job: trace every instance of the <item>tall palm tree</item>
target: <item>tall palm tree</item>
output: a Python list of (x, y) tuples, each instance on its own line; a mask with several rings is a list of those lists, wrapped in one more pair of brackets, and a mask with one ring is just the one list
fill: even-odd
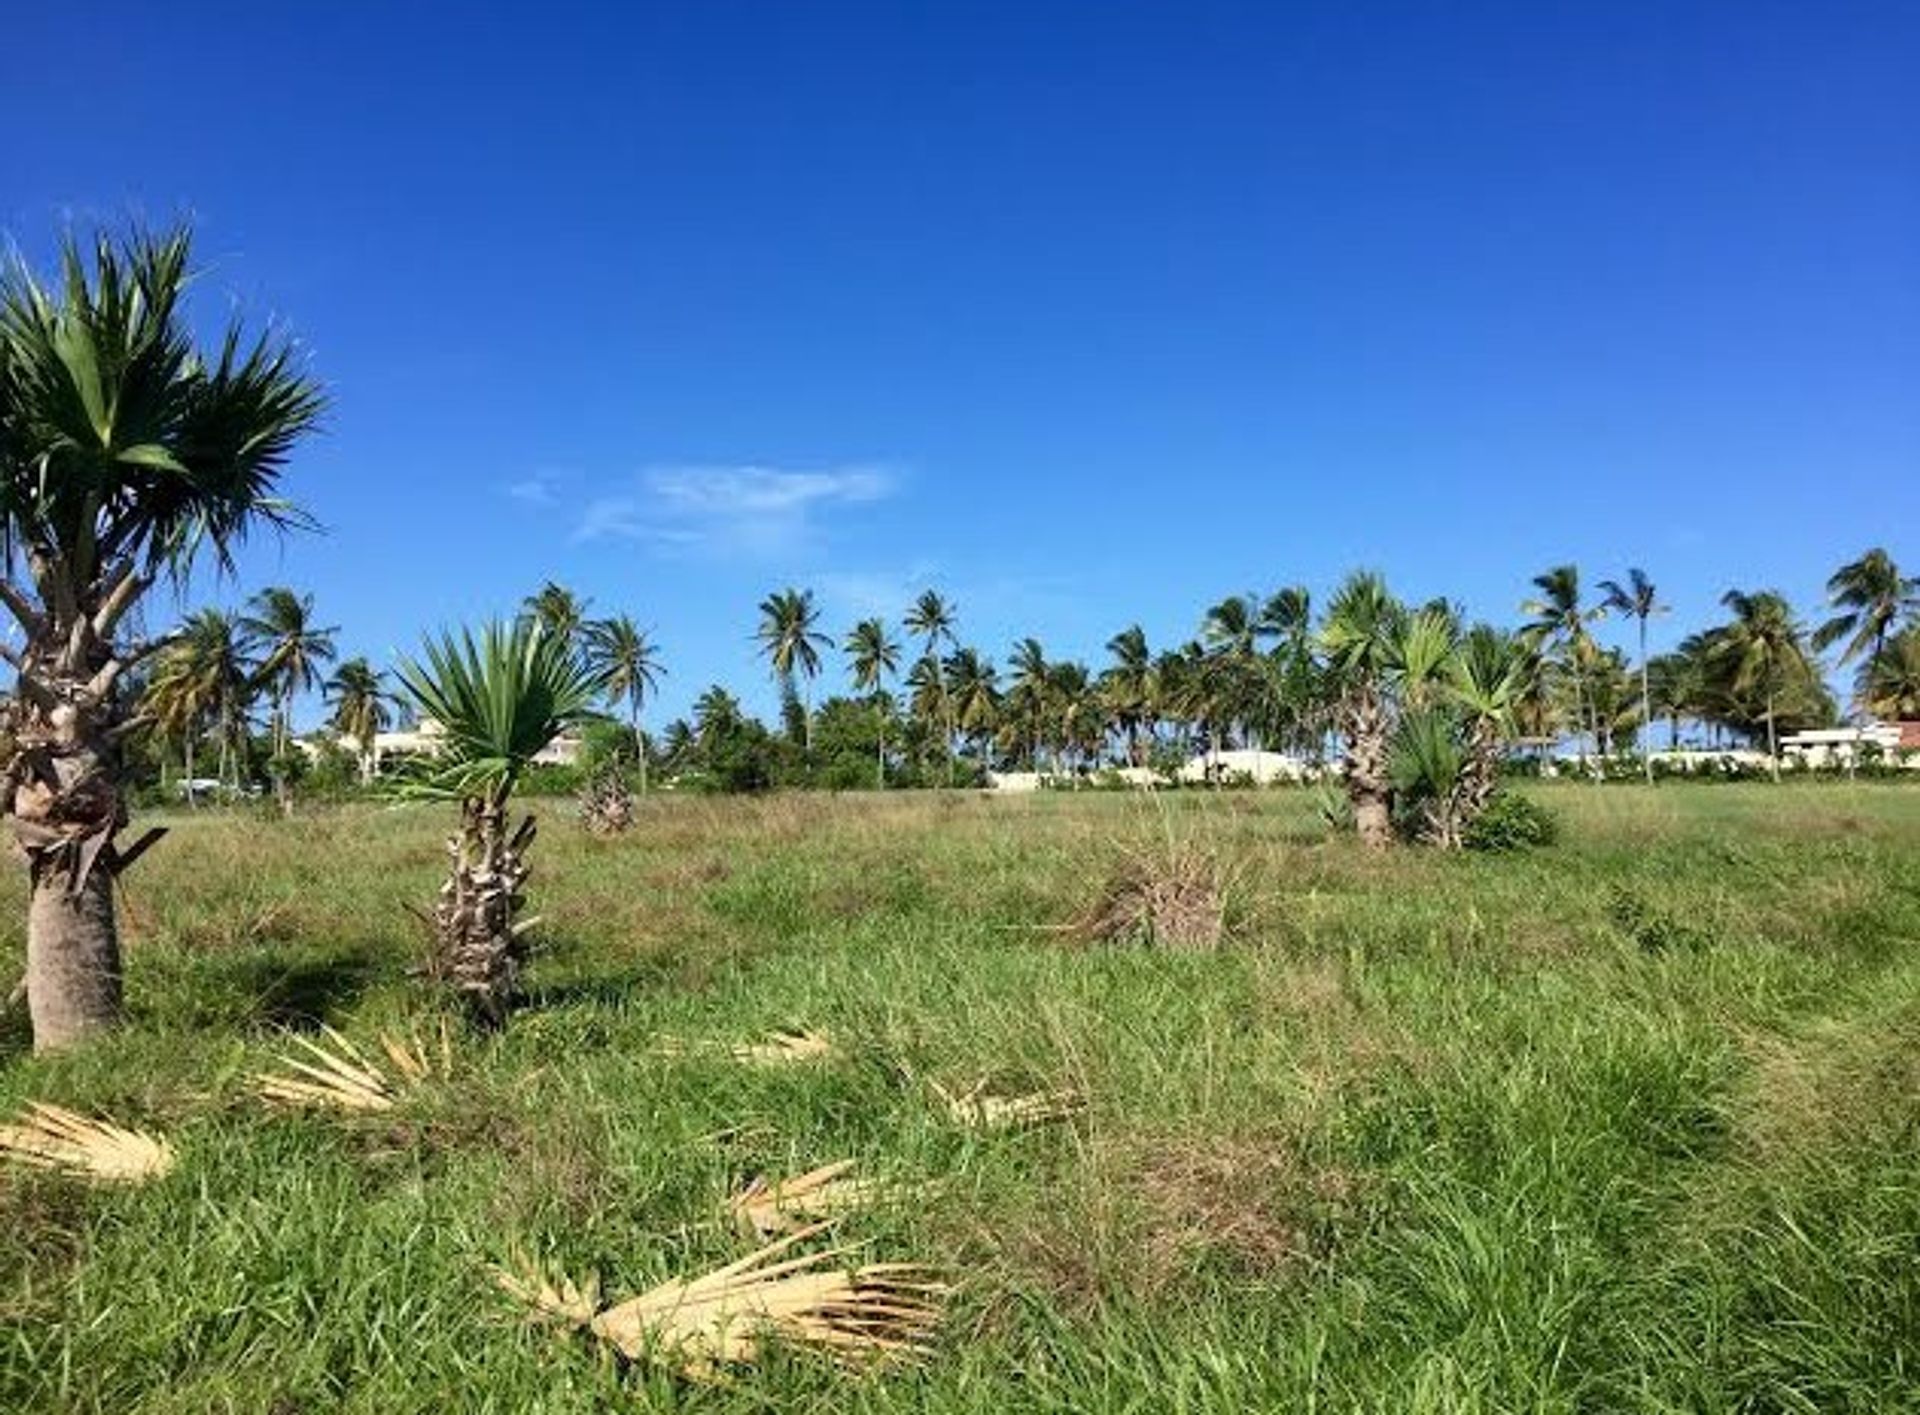
[(900, 645), (891, 637), (883, 620), (876, 616), (856, 623), (843, 648), (849, 656), (851, 673), (856, 690), (870, 695), (876, 712), (877, 726), (877, 787), (885, 789), (887, 711), (885, 705), (885, 681), (898, 672)]
[(1574, 700), (1575, 733), (1580, 745), (1581, 761), (1585, 760), (1585, 735), (1591, 728), (1587, 721), (1583, 676), (1593, 642), (1587, 626), (1602, 615), (1603, 610), (1582, 605), (1578, 567), (1563, 563), (1535, 577), (1532, 582), (1540, 594), (1523, 602), (1521, 611), (1532, 617), (1523, 630), (1538, 644), (1554, 646), (1560, 651), (1562, 669), (1568, 677)]
[(1000, 700), (997, 671), (993, 663), (970, 646), (955, 650), (943, 666), (943, 680), (946, 685), (953, 722), (959, 733), (974, 740), (978, 749), (982, 771), (991, 770), (991, 745), (998, 726)]
[(1842, 668), (1857, 659), (1861, 659), (1860, 686), (1865, 686), (1901, 616), (1920, 610), (1920, 578), (1906, 577), (1884, 549), (1874, 548), (1837, 570), (1827, 583), (1827, 595), (1836, 612), (1817, 628), (1812, 639), (1815, 650), (1823, 651), (1844, 640), (1838, 663)]
[(1892, 636), (1871, 660), (1866, 685), (1866, 706), (1869, 711), (1884, 721), (1897, 722), (1920, 720), (1920, 623), (1908, 625)]
[[(222, 785), (238, 784), (232, 769), (244, 746), (244, 730), (252, 687), (256, 680), (254, 664), (249, 660), (234, 616), (210, 607), (191, 615), (160, 653), (140, 704), (140, 715), (181, 734), (186, 775), (190, 784), (195, 778), (194, 750), (199, 739), (212, 732), (219, 755), (217, 777)], [(189, 784), (189, 804), (197, 798), (193, 786)]]
[(30, 871), (27, 989), (36, 1049), (58, 1048), (121, 1018), (122, 972), (112, 882), (156, 837), (152, 832), (123, 852), (114, 839), (127, 822), (122, 681), (159, 644), (126, 637), (127, 616), (160, 575), (183, 583), (200, 551), (229, 570), (234, 547), (252, 528), (303, 523), (277, 489), (292, 450), (320, 419), (324, 399), (287, 344), (268, 337), (248, 340), (235, 323), (208, 353), (196, 349), (183, 303), (189, 279), (190, 237), (184, 229), (165, 235), (64, 243), (59, 279), (46, 284), (20, 259), (0, 275), (0, 600), (24, 630), (24, 646), (3, 655), (19, 672), (15, 755), (0, 791)]
[(332, 706), (331, 724), (337, 732), (352, 738), (356, 744), (362, 782), (371, 781), (375, 770), (377, 737), (391, 722), (389, 706), (395, 699), (387, 688), (385, 677), (365, 657), (354, 657), (341, 662), (323, 688), (324, 699)]
[(1043, 647), (1037, 639), (1029, 636), (1016, 644), (1010, 657), (1012, 674), (1008, 696), (1008, 706), (1024, 725), (1030, 771), (1039, 772), (1040, 747), (1045, 731), (1050, 667)]
[(1636, 620), (1638, 639), (1638, 655), (1641, 696), (1641, 722), (1647, 738), (1642, 754), (1646, 780), (1650, 786), (1655, 782), (1652, 759), (1652, 697), (1647, 639), (1648, 623), (1651, 617), (1667, 612), (1667, 606), (1659, 603), (1655, 585), (1641, 568), (1634, 567), (1629, 570), (1626, 585), (1610, 579), (1599, 582), (1603, 607)]
[(1339, 726), (1345, 743), (1344, 782), (1360, 840), (1369, 848), (1386, 848), (1392, 841), (1390, 761), (1392, 723), (1389, 684), (1399, 658), (1398, 642), (1406, 612), (1377, 574), (1361, 571), (1349, 576), (1329, 602), (1320, 631), (1320, 641), (1339, 712)]
[(583, 632), (584, 659), (589, 669), (601, 679), (607, 700), (615, 706), (624, 704), (639, 770), (641, 794), (648, 790), (648, 756), (640, 719), (646, 700), (655, 693), (665, 670), (649, 635), (625, 614), (587, 622)]
[(432, 911), (435, 939), (428, 972), (463, 995), (481, 1019), (498, 1025), (515, 995), (525, 954), (524, 927), (515, 923), (528, 870), (525, 856), (536, 829), (531, 814), (509, 830), (508, 807), (519, 778), (534, 757), (563, 730), (588, 719), (605, 686), (563, 637), (524, 617), (510, 624), (489, 623), (477, 639), (471, 631), (427, 640), (422, 660), (401, 660), (399, 680), (419, 711), (442, 726), (441, 750), (427, 775), (406, 785), (409, 793), (459, 801), (462, 825), (448, 846), (454, 864)]
[(321, 669), (335, 658), (334, 628), (317, 628), (313, 623), (313, 596), (299, 594), (287, 587), (268, 587), (255, 595), (237, 623), (247, 648), (256, 657), (255, 681), (272, 702), (271, 737), (274, 755), (283, 755), (289, 747), (291, 701), (298, 693), (310, 690), (319, 682)]
[(1129, 766), (1142, 766), (1142, 730), (1151, 715), (1153, 696), (1153, 658), (1143, 629), (1136, 623), (1109, 639), (1105, 647), (1113, 662), (1100, 675), (1100, 687), (1113, 717), (1126, 736)]
[(570, 652), (574, 649), (588, 622), (587, 612), (592, 603), (556, 581), (549, 580), (536, 592), (522, 600), (521, 617), (540, 625), (550, 637), (559, 640)]
[(818, 612), (811, 592), (791, 588), (770, 594), (759, 606), (761, 620), (755, 635), (783, 692), (794, 691), (796, 673), (805, 679), (803, 703), (805, 752), (811, 758), (812, 744), (811, 681), (819, 674), (821, 651), (832, 649), (831, 639), (817, 628)]
[(904, 616), (903, 623), (906, 630), (924, 639), (924, 662), (931, 663), (934, 676), (934, 691), (939, 702), (941, 718), (945, 733), (946, 781), (952, 785), (952, 740), (955, 734), (954, 714), (941, 666), (940, 650), (942, 645), (957, 646), (955, 607), (936, 591), (929, 589), (922, 592)]
[(1730, 588), (1720, 603), (1734, 615), (1719, 641), (1718, 653), (1731, 671), (1735, 691), (1759, 691), (1764, 697), (1768, 750), (1772, 774), (1776, 782), (1780, 775), (1777, 723), (1778, 698), (1790, 677), (1809, 674), (1810, 666), (1801, 629), (1786, 599), (1776, 591), (1745, 592)]

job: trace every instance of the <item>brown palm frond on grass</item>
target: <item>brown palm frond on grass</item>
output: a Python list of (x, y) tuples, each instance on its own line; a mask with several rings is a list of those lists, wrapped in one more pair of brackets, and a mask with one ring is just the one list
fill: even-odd
[(73, 1176), (120, 1183), (141, 1183), (164, 1176), (175, 1166), (177, 1155), (167, 1140), (117, 1126), (51, 1104), (32, 1102), (12, 1125), (0, 1126), (0, 1158)]
[(831, 1219), (879, 1204), (924, 1193), (927, 1187), (879, 1179), (850, 1178), (856, 1162), (849, 1159), (828, 1164), (789, 1179), (770, 1181), (758, 1175), (727, 1201), (727, 1210), (738, 1224), (764, 1238), (801, 1228), (810, 1222)]
[(1013, 1094), (991, 1093), (984, 1079), (963, 1093), (957, 1094), (930, 1078), (928, 1085), (951, 1119), (970, 1128), (985, 1130), (1022, 1129), (1069, 1118), (1084, 1108), (1086, 1099), (1079, 1091), (1069, 1088)]
[(342, 1034), (330, 1027), (321, 1027), (327, 1045), (297, 1034), (292, 1039), (308, 1056), (284, 1055), (279, 1059), (293, 1074), (255, 1073), (255, 1090), (269, 1101), (290, 1105), (312, 1105), (357, 1112), (378, 1112), (392, 1109), (401, 1099), (424, 1084), (447, 1075), (451, 1068), (451, 1038), (443, 1021), (435, 1048), (415, 1033), (402, 1038), (383, 1032), (379, 1042), (397, 1076), (390, 1076)]
[(1226, 901), (1231, 881), (1211, 851), (1190, 842), (1169, 841), (1164, 844), (1124, 849), (1099, 890), (1083, 912), (1064, 927), (1069, 937), (1089, 945), (1138, 944), (1180, 951), (1210, 951), (1219, 948), (1225, 929)]
[(724, 1366), (753, 1362), (774, 1341), (816, 1348), (843, 1365), (859, 1366), (920, 1356), (940, 1319), (940, 1302), (950, 1290), (920, 1265), (888, 1263), (839, 1270), (825, 1267), (851, 1251), (841, 1247), (784, 1259), (781, 1255), (827, 1228), (826, 1222), (811, 1225), (700, 1277), (671, 1280), (631, 1300), (595, 1311), (593, 1290), (520, 1261), (517, 1269), (495, 1267), (494, 1278), (503, 1289), (532, 1309), (537, 1319), (562, 1321), (584, 1328), (629, 1359), (656, 1359), (672, 1364), (692, 1380), (713, 1379)]
[(691, 1043), (676, 1037), (662, 1037), (653, 1049), (657, 1056), (678, 1057), (710, 1052), (721, 1052), (735, 1060), (758, 1065), (784, 1065), (820, 1060), (833, 1054), (834, 1046), (829, 1034), (813, 1029), (778, 1029), (759, 1041), (737, 1043)]

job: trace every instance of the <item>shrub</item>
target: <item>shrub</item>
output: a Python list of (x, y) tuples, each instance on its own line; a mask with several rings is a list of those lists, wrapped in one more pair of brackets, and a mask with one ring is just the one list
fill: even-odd
[(1552, 812), (1530, 797), (1507, 791), (1500, 791), (1493, 796), (1484, 811), (1467, 826), (1463, 834), (1463, 843), (1467, 849), (1486, 851), (1508, 851), (1552, 844), (1558, 837), (1558, 821)]

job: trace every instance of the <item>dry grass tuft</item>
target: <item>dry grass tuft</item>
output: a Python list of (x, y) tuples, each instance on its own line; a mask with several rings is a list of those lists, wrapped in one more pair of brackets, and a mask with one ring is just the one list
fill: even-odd
[(988, 1081), (983, 1079), (963, 1093), (956, 1094), (934, 1079), (927, 1083), (951, 1119), (970, 1128), (985, 1130), (1023, 1129), (1069, 1118), (1084, 1108), (1086, 1099), (1079, 1091), (1068, 1088), (1008, 1095), (989, 1092)]
[(849, 1177), (856, 1161), (847, 1159), (825, 1165), (789, 1179), (772, 1181), (757, 1176), (727, 1202), (727, 1211), (742, 1228), (763, 1238), (800, 1229), (810, 1222), (832, 1219), (882, 1203), (922, 1192), (922, 1187)]
[(1087, 909), (1068, 925), (1068, 934), (1083, 943), (1105, 945), (1127, 944), (1153, 946), (1178, 951), (1210, 951), (1219, 948), (1225, 932), (1227, 878), (1214, 853), (1191, 842), (1168, 842), (1126, 850)]
[(31, 1102), (13, 1125), (0, 1126), (0, 1157), (23, 1165), (106, 1182), (137, 1184), (162, 1177), (172, 1170), (178, 1158), (167, 1140), (122, 1128), (51, 1104)]
[(818, 1222), (700, 1277), (675, 1279), (618, 1305), (599, 1309), (597, 1286), (546, 1273), (523, 1258), (492, 1271), (501, 1288), (530, 1308), (535, 1318), (582, 1327), (630, 1360), (651, 1359), (670, 1363), (692, 1380), (714, 1380), (723, 1367), (753, 1362), (775, 1341), (816, 1349), (842, 1365), (857, 1367), (918, 1357), (940, 1320), (940, 1303), (950, 1290), (917, 1264), (874, 1264), (851, 1269), (822, 1270), (849, 1250), (832, 1249), (785, 1259), (782, 1255), (829, 1226)]
[(273, 1103), (300, 1106), (319, 1106), (354, 1112), (377, 1112), (390, 1110), (411, 1092), (432, 1080), (444, 1078), (451, 1070), (451, 1037), (443, 1020), (434, 1046), (415, 1033), (400, 1038), (383, 1032), (378, 1039), (398, 1079), (389, 1076), (346, 1037), (330, 1027), (321, 1028), (327, 1045), (296, 1035), (292, 1040), (308, 1054), (306, 1058), (282, 1055), (281, 1062), (295, 1074), (257, 1073), (254, 1078), (256, 1092)]

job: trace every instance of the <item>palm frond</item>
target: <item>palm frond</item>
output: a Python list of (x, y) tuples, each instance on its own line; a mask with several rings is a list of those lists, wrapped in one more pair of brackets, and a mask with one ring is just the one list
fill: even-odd
[(255, 1091), (268, 1101), (295, 1106), (315, 1106), (353, 1112), (389, 1111), (421, 1085), (447, 1076), (451, 1069), (451, 1036), (443, 1021), (434, 1047), (414, 1032), (402, 1037), (383, 1032), (378, 1039), (396, 1075), (390, 1075), (342, 1034), (328, 1026), (321, 1029), (326, 1045), (296, 1034), (292, 1040), (306, 1055), (282, 1055), (283, 1073), (260, 1072), (254, 1076)]
[(124, 1128), (47, 1103), (31, 1102), (14, 1123), (0, 1127), (0, 1157), (23, 1165), (106, 1182), (135, 1184), (162, 1177), (173, 1169), (177, 1156), (167, 1140)]
[(955, 1093), (933, 1079), (927, 1084), (952, 1121), (969, 1128), (989, 1131), (1027, 1128), (1070, 1118), (1085, 1108), (1085, 1098), (1079, 1091), (1068, 1088), (1012, 1094), (994, 1093), (985, 1078), (964, 1092)]

